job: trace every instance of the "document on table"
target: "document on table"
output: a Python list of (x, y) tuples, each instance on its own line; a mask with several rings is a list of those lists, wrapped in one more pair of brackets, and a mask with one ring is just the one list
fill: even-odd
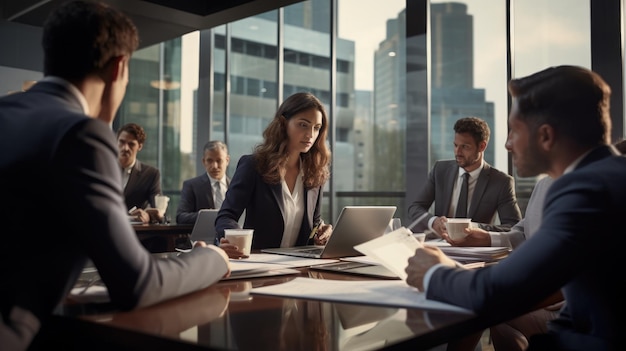
[(356, 246), (354, 248), (365, 255), (372, 258), (388, 269), (393, 272), (404, 281), (407, 277), (405, 270), (408, 264), (408, 259), (415, 255), (415, 250), (423, 245), (414, 237), (412, 232), (404, 227), (402, 227), (394, 231)]
[(463, 262), (478, 261), (491, 262), (500, 260), (508, 256), (511, 250), (507, 247), (451, 247), (440, 247), (441, 250), (447, 255), (452, 258)]
[(260, 254), (252, 253), (249, 258), (239, 259), (230, 259), (231, 275), (226, 278), (222, 278), (222, 280), (228, 280), (270, 276), (279, 275), (296, 274), (300, 272), (294, 269), (295, 268), (335, 262), (339, 262), (339, 260), (331, 259), (310, 259), (287, 256), (283, 255), (269, 254)]
[(277, 264), (293, 268), (301, 267), (305, 267), (336, 262), (340, 261), (337, 259), (331, 259), (305, 258), (285, 255), (262, 253), (252, 253), (249, 258), (239, 260), (242, 262), (252, 262), (272, 264)]
[(264, 295), (299, 298), (304, 298), (336, 302), (346, 302), (395, 307), (416, 308), (472, 314), (472, 311), (453, 305), (426, 299), (425, 294), (401, 281), (392, 280), (348, 281), (297, 277), (291, 281), (279, 284), (254, 288), (249, 292), (253, 295)]

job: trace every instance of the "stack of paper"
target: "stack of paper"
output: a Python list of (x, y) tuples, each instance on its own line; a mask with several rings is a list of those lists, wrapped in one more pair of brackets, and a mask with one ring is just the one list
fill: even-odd
[(494, 262), (507, 257), (511, 250), (507, 247), (463, 247), (441, 246), (439, 248), (450, 257), (462, 263), (475, 262), (481, 261), (482, 262)]

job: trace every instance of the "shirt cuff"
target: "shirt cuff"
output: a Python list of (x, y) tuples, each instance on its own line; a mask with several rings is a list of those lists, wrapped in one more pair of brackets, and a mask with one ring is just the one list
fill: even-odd
[(428, 227), (431, 231), (436, 232), (433, 228), (432, 226), (434, 221), (439, 217), (436, 216), (431, 217), (428, 221)]
[[(427, 270), (425, 276), (424, 274), (423, 282), (424, 288), (424, 292), (425, 294), (428, 290), (429, 283), (432, 275), (435, 271), (441, 267), (449, 267), (440, 263), (432, 266)], [(461, 268), (465, 269), (465, 268), (460, 262), (456, 261), (454, 261), (456, 265), (457, 268)]]

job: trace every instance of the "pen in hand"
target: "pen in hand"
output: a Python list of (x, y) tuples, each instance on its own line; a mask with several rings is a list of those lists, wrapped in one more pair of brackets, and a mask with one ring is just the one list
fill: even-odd
[(133, 211), (137, 210), (137, 206), (133, 206), (132, 208), (128, 210), (128, 214), (132, 214)]
[(310, 234), (308, 239), (309, 243), (313, 240), (316, 234), (317, 234), (324, 222), (322, 220), (320, 223), (314, 226), (313, 227)]

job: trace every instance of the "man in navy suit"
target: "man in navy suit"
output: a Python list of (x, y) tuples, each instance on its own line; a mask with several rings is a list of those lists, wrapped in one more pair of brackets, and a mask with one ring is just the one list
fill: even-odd
[(475, 270), (461, 269), (437, 248), (426, 246), (417, 250), (415, 256), (409, 259), (407, 283), (425, 292), (428, 299), (450, 303), (471, 309), (492, 325), (511, 319), (535, 308), (560, 289), (566, 302), (557, 319), (549, 323), (549, 332), (531, 337), (528, 350), (622, 350), (626, 348), (626, 340), (623, 336), (623, 321), (626, 304), (621, 287), (626, 281), (626, 275), (617, 271), (615, 275), (610, 272), (623, 266), (621, 258), (626, 243), (622, 218), (626, 210), (626, 159), (610, 144), (611, 124), (609, 112), (610, 88), (599, 75), (587, 69), (573, 66), (551, 67), (527, 77), (513, 80), (508, 84), (513, 103), (509, 118), (509, 134), (506, 144), (520, 178), (546, 173), (555, 179), (546, 196), (542, 224), (534, 235), (498, 264)]
[[(219, 209), (223, 200), (224, 200), (226, 191), (230, 183), (230, 178), (226, 176), (226, 171), (230, 161), (230, 157), (228, 153), (228, 149), (225, 143), (216, 140), (214, 141), (209, 141), (204, 145), (202, 163), (207, 171), (196, 177), (184, 181), (182, 186), (180, 203), (177, 209), (176, 222), (183, 224), (194, 224), (197, 218), (199, 209)], [(219, 186), (221, 193), (217, 192)]]
[[(89, 259), (95, 265), (113, 306), (126, 310), (150, 305), (205, 288), (219, 280), (229, 271), (229, 262), (225, 252), (216, 246), (198, 247), (187, 254), (169, 258), (152, 257), (141, 245), (129, 221), (122, 193), (122, 180), (117, 158), (118, 150), (110, 127), (125, 93), (129, 75), (129, 60), (138, 45), (137, 29), (128, 17), (107, 5), (92, 1), (66, 2), (50, 14), (43, 28), (44, 78), (27, 91), (0, 98), (0, 148), (6, 151), (0, 157), (0, 212), (10, 220), (4, 221), (2, 232), (4, 239), (12, 238), (27, 245), (21, 248), (3, 250), (0, 261), (0, 347), (3, 351), (44, 350), (55, 348), (49, 343), (54, 330), (50, 318), (67, 297)], [(87, 345), (72, 345), (79, 350)], [(68, 347), (75, 340), (66, 340)]]
[(117, 130), (117, 139), (119, 151), (118, 159), (122, 170), (122, 181), (126, 205), (129, 210), (136, 208), (130, 212), (130, 215), (136, 216), (144, 223), (148, 223), (152, 219), (158, 221), (162, 220), (154, 210), (149, 213), (144, 209), (151, 208), (156, 208), (155, 200), (155, 196), (161, 194), (161, 184), (160, 173), (158, 169), (149, 165), (140, 162), (137, 158), (137, 154), (143, 147), (146, 140), (146, 135), (144, 130), (140, 125), (133, 123), (127, 123)]
[[(428, 180), (419, 193), (416, 199), (409, 207), (409, 217), (414, 220), (428, 212), (434, 201), (434, 215), (429, 213), (428, 220), (415, 226), (415, 231), (423, 231), (429, 229), (440, 236), (447, 232), (446, 223), (448, 217), (463, 217), (470, 218), (482, 229), (493, 231), (507, 231), (521, 219), (521, 214), (515, 194), (513, 177), (494, 168), (484, 160), (483, 156), (490, 138), (490, 128), (484, 120), (476, 117), (466, 117), (456, 121), (454, 127), (455, 135), (454, 140), (455, 160), (437, 161), (429, 174)], [(463, 209), (463, 215), (459, 215), (458, 208), (458, 201), (464, 175), (468, 175), (467, 207)], [(500, 224), (493, 224), (496, 213), (499, 217)]]

